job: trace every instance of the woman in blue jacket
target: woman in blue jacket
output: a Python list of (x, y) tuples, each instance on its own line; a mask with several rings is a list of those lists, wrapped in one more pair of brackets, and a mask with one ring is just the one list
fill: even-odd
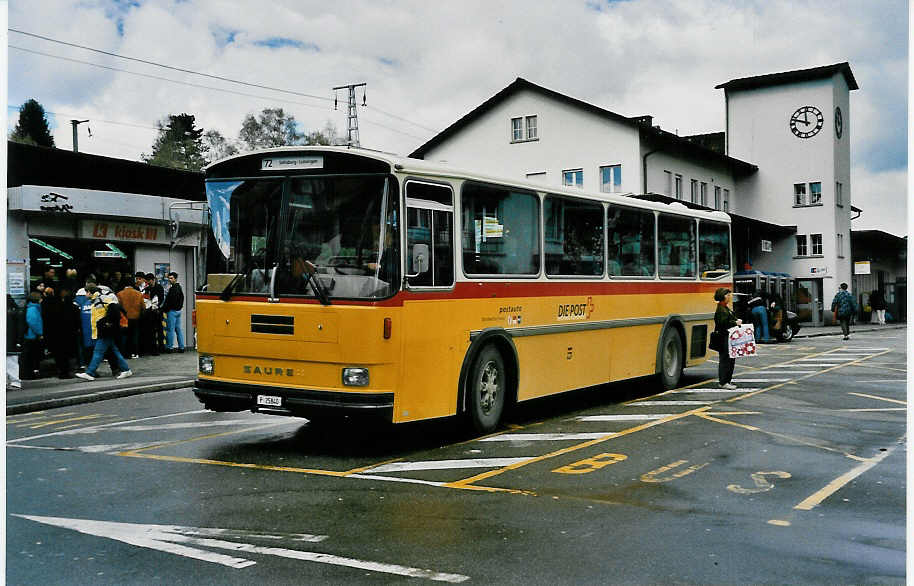
[(44, 330), (41, 308), (41, 293), (34, 291), (29, 294), (26, 309), (26, 328), (23, 347), (20, 378), (24, 380), (39, 378), (39, 370), (42, 353), (42, 346)]

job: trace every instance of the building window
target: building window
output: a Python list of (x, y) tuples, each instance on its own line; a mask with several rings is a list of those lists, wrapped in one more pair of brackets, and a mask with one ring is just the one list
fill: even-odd
[(605, 193), (617, 193), (621, 192), (621, 165), (600, 166), (601, 185), (600, 190)]
[(843, 208), (843, 184), (839, 182), (836, 182), (835, 189), (836, 205)]
[(822, 234), (811, 234), (810, 237), (811, 239), (812, 255), (822, 255), (823, 251)]
[(665, 193), (668, 197), (673, 195), (673, 179), (671, 171), (664, 170), (665, 178)]
[(683, 196), (683, 183), (681, 174), (675, 174), (675, 182), (674, 197), (678, 200), (682, 200)]
[(821, 182), (813, 182), (809, 184), (810, 190), (810, 205), (821, 205)]
[(511, 120), (512, 136), (511, 140), (515, 142), (523, 140), (523, 119), (518, 117), (519, 118), (512, 118)]
[(700, 201), (701, 205), (707, 207), (707, 190), (708, 184), (705, 182), (701, 182), (700, 187)]
[(583, 170), (580, 169), (563, 170), (563, 185), (583, 189)]
[(538, 138), (537, 129), (537, 116), (527, 116), (525, 120), (526, 120), (526, 140), (534, 140)]
[(714, 210), (722, 210), (721, 193), (721, 187), (715, 185), (714, 190)]
[(837, 256), (840, 258), (844, 258), (844, 244), (843, 246), (844, 238), (844, 234), (836, 234), (836, 240)]
[(698, 182), (699, 181), (692, 179), (690, 185), (690, 201), (693, 203), (698, 203)]
[(806, 183), (801, 183), (799, 184), (794, 184), (794, 206), (803, 206), (807, 205), (806, 200)]
[(730, 190), (724, 188), (723, 193), (723, 204), (722, 211), (729, 212)]
[(797, 256), (808, 256), (807, 239), (806, 235), (796, 235), (797, 251)]

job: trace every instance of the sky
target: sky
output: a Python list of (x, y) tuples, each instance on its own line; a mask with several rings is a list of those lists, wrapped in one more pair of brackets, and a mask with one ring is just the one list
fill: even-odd
[[(500, 1), (430, 2), (426, 0), (347, 1), (255, 0), (9, 0), (7, 32), (8, 56), (7, 129), (15, 127), (20, 105), (32, 97), (45, 106), (57, 147), (72, 148), (71, 118), (90, 120), (79, 126), (79, 151), (134, 160), (151, 151), (157, 123), (169, 114), (191, 113), (200, 127), (236, 139), (245, 115), (276, 106), (295, 116), (304, 131), (320, 129), (330, 122), (345, 135), (348, 92), (337, 92), (338, 110), (331, 87), (366, 82), (365, 99), (358, 90), (360, 145), (406, 155), (519, 77), (626, 116), (650, 114), (663, 129), (685, 135), (724, 130), (724, 93), (713, 86), (736, 78), (848, 62), (861, 89), (852, 92), (846, 123), (851, 139), (851, 203), (865, 210), (852, 229), (878, 229), (900, 235), (907, 234), (908, 4), (901, 0), (760, 0)], [(73, 45), (250, 84), (243, 85), (114, 57)], [(26, 35), (22, 32), (72, 44), (68, 45)]]

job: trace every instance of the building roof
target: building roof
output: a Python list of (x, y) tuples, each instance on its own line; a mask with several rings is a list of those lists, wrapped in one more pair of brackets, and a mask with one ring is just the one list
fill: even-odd
[(639, 130), (642, 137), (649, 136), (653, 137), (658, 147), (667, 148), (675, 147), (679, 153), (686, 156), (691, 155), (702, 160), (711, 159), (742, 172), (753, 172), (758, 170), (756, 166), (722, 154), (700, 144), (652, 126), (652, 116), (627, 117), (533, 83), (518, 76), (516, 80), (459, 119), (408, 155), (414, 158), (423, 158), (432, 149), (455, 135), (472, 122), (511, 96), (523, 90), (528, 90), (551, 98), (579, 109)]
[(62, 149), (37, 146), (8, 141), (7, 186), (36, 185), (55, 187), (64, 187), (161, 196), (200, 201), (205, 199), (203, 176), (201, 172), (187, 171), (156, 166), (141, 162), (76, 152)]
[(735, 79), (715, 86), (715, 89), (724, 89), (728, 91), (754, 89), (762, 87), (807, 81), (831, 77), (837, 73), (842, 73), (851, 91), (859, 88), (848, 62), (834, 64), (806, 69), (789, 71)]

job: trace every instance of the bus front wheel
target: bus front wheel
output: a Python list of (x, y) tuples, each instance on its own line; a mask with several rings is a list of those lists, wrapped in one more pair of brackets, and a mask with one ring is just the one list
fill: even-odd
[(682, 341), (678, 333), (674, 328), (670, 327), (665, 332), (662, 339), (660, 347), (659, 364), (659, 371), (658, 378), (664, 390), (670, 390), (676, 388), (680, 379), (684, 365), (684, 354)]
[(493, 345), (488, 345), (479, 352), (475, 359), (467, 381), (468, 403), (468, 413), (471, 423), (476, 431), (483, 434), (493, 432), (499, 424), (504, 409), (507, 386), (507, 373), (503, 359), (499, 351)]

